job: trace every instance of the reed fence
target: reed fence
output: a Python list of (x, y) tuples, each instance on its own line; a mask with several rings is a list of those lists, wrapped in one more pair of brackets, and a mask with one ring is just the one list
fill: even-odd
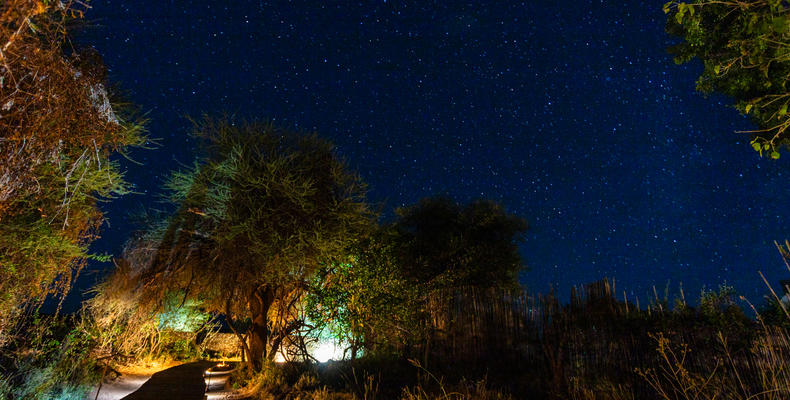
[[(624, 298), (616, 299), (614, 283), (606, 279), (573, 289), (569, 304), (560, 304), (555, 296), (536, 296), (523, 291), (469, 288), (436, 291), (427, 295), (424, 336), (418, 345), (403, 349), (409, 357), (418, 358), (427, 365), (494, 375), (515, 375), (533, 374), (541, 376), (552, 391), (564, 392), (572, 382), (606, 382), (626, 385), (636, 398), (652, 398), (656, 393), (635, 373), (636, 369), (658, 368), (665, 363), (657, 350), (656, 334), (662, 333), (680, 348), (684, 345), (690, 350), (683, 361), (684, 368), (693, 371), (712, 371), (717, 363), (737, 368), (746, 386), (760, 386), (778, 368), (785, 371), (781, 379), (787, 380), (787, 357), (790, 353), (787, 332), (777, 329), (773, 334), (758, 336), (759, 327), (756, 322), (744, 319), (730, 327), (727, 323), (718, 325), (702, 320), (698, 311), (670, 311), (668, 305), (657, 298), (648, 307), (640, 307)], [(720, 332), (730, 347), (724, 350), (719, 338)]]

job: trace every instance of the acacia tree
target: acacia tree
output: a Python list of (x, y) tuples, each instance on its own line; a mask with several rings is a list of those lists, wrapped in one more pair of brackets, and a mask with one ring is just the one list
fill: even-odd
[(718, 92), (732, 97), (735, 102), (735, 108), (744, 114), (748, 114), (757, 126), (757, 130), (745, 132), (753, 135), (751, 145), (757, 151), (774, 159), (779, 158), (779, 147), (790, 145), (790, 137), (786, 131), (790, 126), (790, 115), (787, 110), (790, 105), (790, 89), (787, 84), (790, 79), (790, 8), (784, 0), (690, 0), (686, 2), (670, 1), (663, 6), (668, 16), (666, 31), (670, 34), (681, 38), (682, 42), (670, 48), (670, 52), (674, 54), (676, 63), (684, 63), (696, 58), (702, 61), (704, 69), (697, 82), (697, 89), (704, 93)]
[(168, 292), (183, 292), (183, 299), (198, 299), (208, 311), (224, 315), (236, 333), (242, 339), (239, 322), (248, 322), (247, 341), (241, 340), (249, 358), (250, 368), (259, 368), (264, 358), (273, 358), (283, 340), (305, 325), (303, 320), (279, 317), (299, 307), (307, 282), (319, 265), (342, 259), (349, 244), (370, 225), (371, 215), (364, 199), (364, 186), (335, 154), (331, 143), (314, 135), (302, 135), (279, 128), (269, 123), (251, 123), (237, 124), (231, 121), (207, 119), (196, 126), (195, 134), (204, 144), (205, 155), (189, 170), (174, 173), (167, 184), (169, 200), (179, 208), (158, 233), (150, 235), (139, 246), (153, 249), (140, 273), (142, 286), (149, 292), (145, 299), (163, 299)]
[(127, 188), (116, 163), (109, 160), (112, 154), (146, 141), (140, 125), (126, 120), (117, 113), (105, 88), (105, 69), (100, 57), (92, 50), (77, 51), (67, 45), (66, 22), (80, 16), (85, 3), (68, 1), (7, 0), (0, 2), (0, 341), (9, 316), (23, 303), (41, 300), (49, 294), (63, 294), (69, 289), (71, 281), (90, 255), (87, 246), (94, 239), (103, 220), (97, 201), (125, 193)]

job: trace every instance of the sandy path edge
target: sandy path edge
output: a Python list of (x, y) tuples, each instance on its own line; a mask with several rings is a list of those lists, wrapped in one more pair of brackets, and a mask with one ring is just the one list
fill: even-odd
[[(153, 373), (147, 374), (123, 374), (114, 380), (112, 381), (103, 383), (100, 389), (98, 399), (101, 400), (118, 400), (126, 396), (135, 391), (147, 381), (149, 380)], [(99, 387), (98, 385), (93, 388), (85, 398), (85, 400), (94, 400)]]

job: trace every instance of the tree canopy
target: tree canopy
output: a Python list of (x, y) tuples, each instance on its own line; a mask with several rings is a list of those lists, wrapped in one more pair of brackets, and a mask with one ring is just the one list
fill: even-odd
[(501, 205), (491, 201), (477, 200), (463, 206), (445, 197), (423, 198), (418, 204), (396, 210), (398, 218), (392, 226), (395, 231), (396, 255), (403, 274), (410, 279), (420, 282), (433, 282), (440, 286), (512, 287), (518, 285), (518, 272), (524, 268), (518, 246), (527, 227), (526, 221), (519, 217), (507, 213)]
[(80, 270), (89, 254), (88, 245), (96, 236), (104, 217), (96, 202), (127, 192), (127, 187), (117, 164), (109, 159), (111, 155), (133, 145), (141, 145), (145, 140), (141, 125), (126, 120), (118, 113), (105, 87), (105, 69), (100, 57), (92, 49), (76, 50), (67, 46), (66, 23), (82, 14), (76, 3), (10, 0), (0, 3), (0, 153), (0, 334), (3, 328), (3, 320), (22, 303), (41, 300), (48, 294), (64, 294), (68, 289), (74, 274)]
[(681, 38), (682, 42), (669, 48), (677, 63), (684, 63), (696, 58), (702, 61), (704, 69), (697, 82), (697, 89), (704, 93), (721, 93), (733, 98), (736, 109), (745, 114), (758, 126), (757, 130), (744, 132), (752, 135), (751, 144), (755, 151), (775, 159), (780, 157), (779, 148), (790, 145), (790, 137), (786, 131), (790, 125), (788, 110), (790, 103), (790, 93), (787, 83), (790, 78), (790, 9), (783, 0), (716, 1), (710, 0), (693, 0), (686, 2), (670, 1), (663, 6), (668, 16), (666, 31), (670, 34)]
[(346, 340), (351, 346), (352, 354), (360, 347), (381, 349), (419, 339), (427, 325), (428, 297), (431, 293), (444, 293), (471, 288), (489, 289), (494, 288), (514, 289), (519, 287), (518, 274), (524, 267), (518, 248), (528, 224), (520, 217), (507, 213), (501, 205), (491, 201), (479, 200), (463, 205), (445, 197), (424, 198), (415, 205), (398, 209), (395, 221), (381, 226), (373, 233), (353, 245), (350, 262), (322, 266), (312, 286), (308, 310), (313, 321), (331, 330), (334, 336)]
[(199, 299), (207, 311), (223, 314), (238, 331), (238, 322), (249, 321), (249, 354), (252, 361), (258, 364), (263, 356), (271, 358), (288, 335), (301, 327), (304, 321), (290, 317), (301, 305), (300, 301), (308, 280), (320, 265), (343, 259), (350, 243), (370, 225), (372, 216), (364, 199), (365, 187), (335, 154), (331, 143), (316, 136), (296, 133), (265, 123), (239, 123), (208, 118), (196, 126), (195, 136), (202, 141), (205, 155), (187, 170), (173, 173), (167, 184), (168, 200), (179, 207), (173, 216), (141, 237), (134, 247), (149, 254), (141, 258), (131, 254), (127, 259), (142, 265), (135, 267), (151, 299), (164, 299), (169, 292), (180, 291), (185, 299)]

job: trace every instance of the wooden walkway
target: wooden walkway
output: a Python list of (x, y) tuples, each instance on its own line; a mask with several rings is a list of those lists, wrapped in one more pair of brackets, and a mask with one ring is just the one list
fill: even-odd
[(156, 373), (144, 384), (136, 391), (123, 398), (122, 400), (202, 400), (205, 392), (205, 385), (203, 377), (203, 373), (206, 369), (215, 364), (215, 362), (205, 361), (198, 361), (170, 368)]

